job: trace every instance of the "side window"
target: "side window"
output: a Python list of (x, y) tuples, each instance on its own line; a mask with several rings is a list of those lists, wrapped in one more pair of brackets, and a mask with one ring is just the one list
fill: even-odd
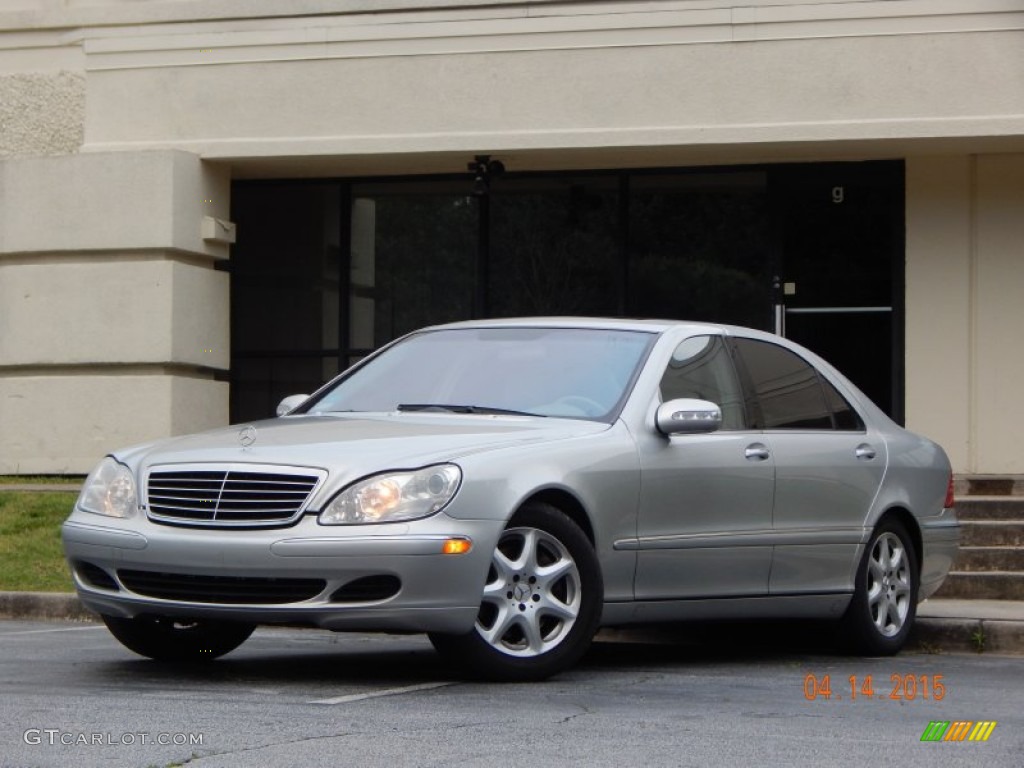
[(734, 341), (754, 391), (753, 395), (759, 405), (760, 417), (755, 419), (755, 427), (765, 429), (833, 429), (832, 410), (826, 402), (825, 395), (817, 372), (799, 356), (780, 346), (766, 342), (740, 338)]
[(825, 391), (825, 396), (832, 413), (836, 430), (845, 431), (862, 431), (866, 428), (861, 418), (839, 391), (826, 379), (822, 375), (821, 381)]
[(746, 427), (746, 422), (742, 391), (728, 350), (720, 336), (696, 336), (685, 340), (677, 346), (661, 380), (660, 389), (663, 401), (680, 398), (695, 398), (714, 402), (721, 408), (723, 417), (722, 429), (742, 429)]

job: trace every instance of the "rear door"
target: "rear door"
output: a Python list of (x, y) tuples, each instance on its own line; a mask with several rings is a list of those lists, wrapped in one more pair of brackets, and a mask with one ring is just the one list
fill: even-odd
[(737, 338), (733, 339), (748, 396), (753, 400), (753, 425), (761, 428), (774, 460), (776, 482), (772, 524), (774, 544), (769, 588), (772, 594), (848, 592), (868, 513), (884, 474), (886, 463), (885, 444), (880, 435), (867, 429), (862, 418), (826, 377), (807, 361), (785, 346), (757, 339)]

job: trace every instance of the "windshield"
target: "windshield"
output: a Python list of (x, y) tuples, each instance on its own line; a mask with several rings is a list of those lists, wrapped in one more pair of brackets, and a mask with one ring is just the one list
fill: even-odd
[(303, 410), (312, 414), (340, 411), (451, 411), (461, 413), (517, 413), (530, 415), (605, 420), (615, 417), (655, 336), (651, 333), (598, 329), (531, 328), (443, 329), (415, 334), (390, 347), (347, 375)]

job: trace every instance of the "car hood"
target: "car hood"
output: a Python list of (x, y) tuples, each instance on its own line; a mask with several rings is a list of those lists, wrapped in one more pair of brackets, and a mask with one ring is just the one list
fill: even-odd
[(607, 431), (611, 425), (588, 421), (550, 418), (420, 413), (389, 413), (385, 414), (343, 414), (324, 416), (293, 416), (233, 426), (144, 445), (118, 454), (118, 458), (142, 471), (154, 465), (186, 463), (251, 463), (323, 468), (347, 480), (382, 470), (414, 468), (488, 450), (559, 440)]

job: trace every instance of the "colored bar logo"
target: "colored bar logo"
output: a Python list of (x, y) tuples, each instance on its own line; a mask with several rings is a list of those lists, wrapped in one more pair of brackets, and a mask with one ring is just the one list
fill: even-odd
[(945, 741), (975, 741), (980, 742), (988, 740), (997, 724), (997, 721), (931, 721), (925, 729), (920, 740), (932, 742)]

